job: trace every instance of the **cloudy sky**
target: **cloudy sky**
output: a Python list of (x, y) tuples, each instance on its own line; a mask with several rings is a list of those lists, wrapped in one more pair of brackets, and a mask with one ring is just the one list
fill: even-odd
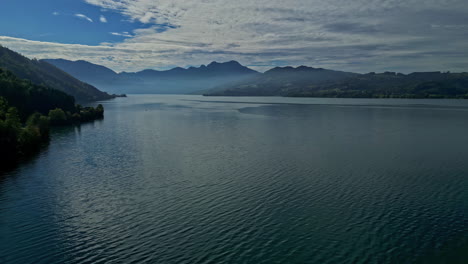
[(261, 71), (275, 66), (302, 65), (360, 72), (379, 71), (393, 71), (406, 72), (435, 70), (468, 71), (468, 5), (466, 0), (353, 0), (130, 0), (0, 0), (0, 43), (29, 57), (46, 58), (82, 59), (109, 67), (117, 71), (135, 71), (148, 68), (167, 69), (176, 66), (196, 66), (214, 61), (237, 60), (243, 64)]

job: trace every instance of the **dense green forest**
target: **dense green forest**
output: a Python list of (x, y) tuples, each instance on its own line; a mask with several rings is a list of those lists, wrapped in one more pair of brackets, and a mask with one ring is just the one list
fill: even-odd
[(8, 166), (9, 162), (15, 161), (18, 157), (28, 155), (38, 150), (42, 144), (48, 140), (49, 136), (49, 118), (38, 113), (33, 114), (28, 118), (26, 122), (22, 122), (17, 108), (10, 106), (6, 100), (0, 96), (0, 155), (2, 158), (2, 165)]
[(18, 78), (11, 72), (0, 68), (0, 96), (6, 98), (9, 104), (17, 108), (20, 116), (23, 121), (30, 115), (36, 112), (43, 114), (47, 114), (49, 110), (57, 108), (72, 112), (75, 110), (75, 101), (74, 97), (60, 91), (45, 86), (33, 84), (31, 81)]
[(82, 122), (103, 118), (104, 114), (104, 109), (102, 105), (95, 107), (84, 107), (75, 104), (75, 99), (71, 96), (57, 90), (40, 85), (36, 85), (29, 81), (18, 78), (12, 73), (0, 68), (0, 156), (5, 157), (4, 161), (11, 160), (15, 160), (19, 157), (28, 155), (38, 150), (41, 145), (49, 140), (49, 127), (52, 126), (78, 124)]

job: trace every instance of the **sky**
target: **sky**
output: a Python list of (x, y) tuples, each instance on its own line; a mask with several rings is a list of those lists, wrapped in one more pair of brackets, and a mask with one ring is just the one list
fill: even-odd
[(298, 66), (303, 65), (364, 73), (371, 72), (395, 71), (406, 73), (417, 71), (441, 71), (468, 72), (468, 5), (466, 0), (352, 0), (145, 0), (0, 0), (0, 44), (31, 58), (60, 58), (72, 60), (85, 60), (108, 67), (116, 71), (137, 71), (145, 69), (167, 69), (178, 66), (185, 67), (234, 60), (254, 69), (262, 71), (278, 66)]

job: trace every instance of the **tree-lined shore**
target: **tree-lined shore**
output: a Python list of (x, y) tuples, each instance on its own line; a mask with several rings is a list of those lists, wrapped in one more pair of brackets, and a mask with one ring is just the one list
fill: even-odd
[(104, 118), (104, 107), (100, 104), (96, 107), (84, 107), (75, 103), (74, 97), (57, 90), (40, 85), (36, 85), (29, 81), (18, 78), (11, 72), (0, 68), (0, 156), (3, 157), (2, 162), (2, 166), (8, 166), (9, 163), (22, 157), (30, 155), (39, 150), (41, 146), (49, 140), (50, 127), (54, 126), (73, 125)]

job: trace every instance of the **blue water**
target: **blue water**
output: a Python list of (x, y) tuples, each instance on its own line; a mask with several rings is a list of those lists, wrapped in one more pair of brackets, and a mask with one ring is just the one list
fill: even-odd
[(420, 100), (276, 98), (135, 95), (105, 102), (105, 119), (77, 127), (54, 129), (50, 144), (38, 156), (14, 169), (0, 174), (0, 263), (383, 263), (468, 263), (468, 100)]

